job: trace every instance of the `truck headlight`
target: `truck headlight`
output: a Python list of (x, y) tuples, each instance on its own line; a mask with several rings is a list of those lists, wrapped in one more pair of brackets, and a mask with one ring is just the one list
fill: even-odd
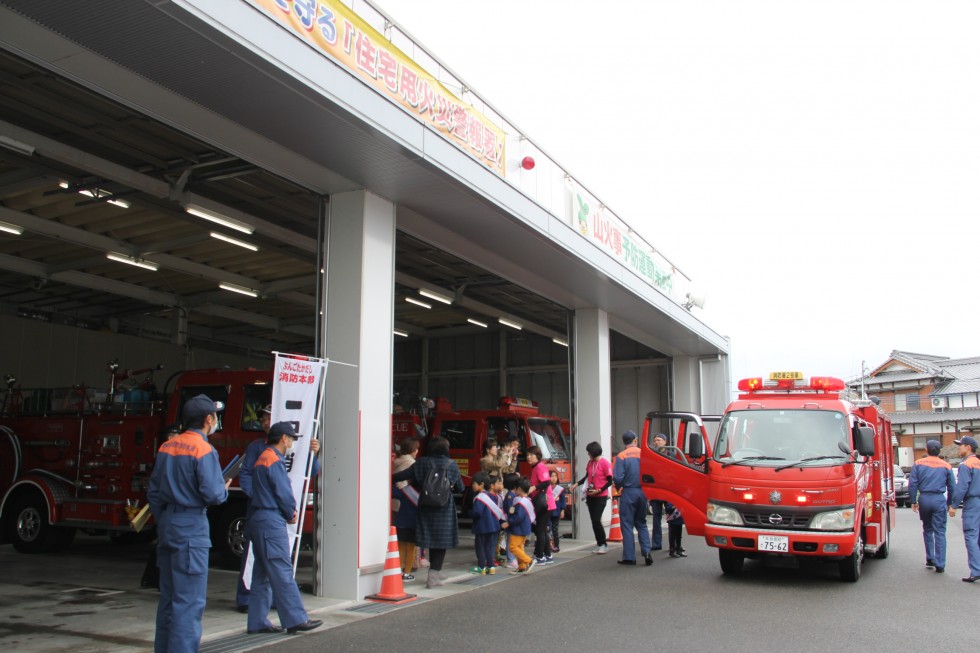
[(710, 522), (718, 524), (740, 526), (744, 524), (740, 515), (736, 510), (709, 502), (707, 505), (707, 517)]
[(824, 530), (839, 531), (852, 530), (854, 523), (854, 508), (831, 511), (816, 514), (811, 520), (809, 528), (817, 530)]

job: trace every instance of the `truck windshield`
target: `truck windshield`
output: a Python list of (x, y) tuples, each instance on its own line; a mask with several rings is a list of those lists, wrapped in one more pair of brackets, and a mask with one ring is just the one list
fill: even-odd
[(545, 459), (559, 459), (568, 460), (568, 446), (559, 421), (540, 418), (528, 418), (528, 426), (535, 442), (541, 449)]
[(752, 459), (752, 465), (784, 466), (788, 463), (802, 462), (802, 466), (839, 464), (846, 459), (837, 444), (844, 441), (850, 447), (848, 421), (842, 412), (821, 410), (762, 410), (730, 411), (723, 417), (714, 450), (714, 459), (724, 463), (733, 464), (740, 460)]

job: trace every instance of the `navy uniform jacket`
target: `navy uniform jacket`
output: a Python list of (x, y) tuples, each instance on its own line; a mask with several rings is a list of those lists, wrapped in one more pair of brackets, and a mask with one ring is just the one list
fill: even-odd
[(288, 477), (283, 456), (275, 449), (270, 446), (264, 450), (257, 460), (253, 469), (252, 488), (252, 493), (249, 511), (250, 515), (258, 511), (270, 511), (283, 517), (286, 522), (290, 521), (296, 512), (296, 504), (291, 484)]
[[(244, 460), (240, 468), (238, 480), (240, 487), (247, 497), (251, 497), (252, 487), (252, 477), (255, 463), (264, 450), (269, 446), (264, 436), (249, 444), (244, 454)], [(316, 476), (320, 470), (320, 465), (319, 456), (311, 453), (314, 457), (311, 472), (311, 478)]]
[(265, 436), (255, 440), (248, 445), (244, 454), (244, 459), (239, 471), (238, 482), (241, 489), (248, 497), (251, 497), (252, 489), (252, 479), (255, 463), (267, 446)]
[(957, 478), (957, 482), (953, 499), (952, 505), (957, 506), (967, 498), (980, 497), (980, 459), (975, 455), (971, 455), (962, 461), (958, 469)]
[(628, 446), (618, 454), (615, 460), (613, 478), (615, 486), (619, 489), (636, 488), (641, 488), (640, 479), (640, 462), (641, 452), (638, 446), (634, 443)]
[(167, 507), (190, 509), (200, 508), (203, 515), (205, 506), (222, 504), (226, 500), (228, 494), (216, 451), (201, 431), (188, 430), (162, 444), (157, 455), (148, 490), (148, 499), (154, 516), (159, 520)]
[(935, 456), (927, 456), (916, 461), (911, 472), (909, 486), (911, 503), (919, 503), (918, 493), (933, 493), (937, 494), (946, 493), (946, 506), (952, 505), (954, 490), (951, 466), (945, 461)]

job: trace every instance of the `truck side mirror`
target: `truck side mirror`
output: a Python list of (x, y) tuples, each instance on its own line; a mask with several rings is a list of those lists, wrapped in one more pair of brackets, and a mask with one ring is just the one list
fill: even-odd
[(704, 456), (704, 445), (703, 440), (699, 431), (691, 431), (689, 437), (689, 455), (693, 458), (699, 458)]
[(873, 456), (875, 453), (874, 438), (874, 429), (870, 427), (856, 426), (854, 431), (855, 447), (858, 453), (865, 456)]

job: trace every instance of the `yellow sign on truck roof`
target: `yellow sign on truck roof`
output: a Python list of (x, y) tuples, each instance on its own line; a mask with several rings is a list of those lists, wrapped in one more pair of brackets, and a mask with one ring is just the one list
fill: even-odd
[(769, 376), (770, 380), (803, 380), (804, 377), (801, 371), (781, 371), (779, 372), (771, 372)]

